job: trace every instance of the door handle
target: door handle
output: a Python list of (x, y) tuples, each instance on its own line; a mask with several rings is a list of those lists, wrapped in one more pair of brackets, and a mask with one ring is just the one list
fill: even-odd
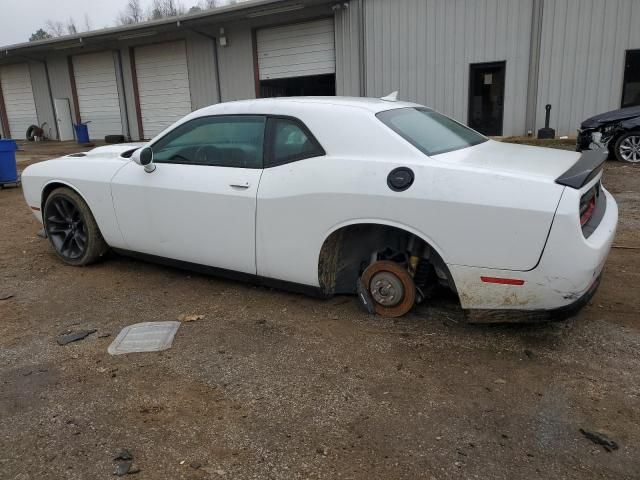
[(242, 189), (246, 189), (250, 188), (250, 186), (249, 182), (234, 182), (229, 185), (233, 188)]

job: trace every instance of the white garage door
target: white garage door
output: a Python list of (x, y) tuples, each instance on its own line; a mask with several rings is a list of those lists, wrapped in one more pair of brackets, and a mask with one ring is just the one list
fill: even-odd
[(11, 137), (15, 139), (25, 139), (28, 127), (33, 124), (38, 124), (38, 120), (32, 88), (30, 73), (28, 64), (18, 64), (0, 67), (0, 79)]
[(139, 47), (135, 48), (135, 62), (142, 120), (144, 134), (144, 138), (152, 138), (174, 122), (191, 112), (191, 103), (185, 42), (175, 42)]
[(334, 19), (329, 19), (277, 27), (257, 30), (257, 50), (260, 80), (287, 78), (335, 73), (335, 52)]
[(123, 134), (122, 121), (113, 52), (101, 52), (97, 53), (73, 56), (73, 66), (81, 118), (82, 122), (92, 122), (88, 125), (90, 138), (97, 139), (103, 138), (107, 135)]

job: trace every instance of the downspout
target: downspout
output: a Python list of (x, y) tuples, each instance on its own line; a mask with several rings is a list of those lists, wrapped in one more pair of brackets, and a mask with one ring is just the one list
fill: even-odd
[(541, 48), (544, 7), (544, 0), (533, 0), (533, 4), (530, 47), (529, 70), (525, 123), (526, 133), (534, 132), (536, 125), (537, 103)]
[(359, 36), (359, 59), (360, 81), (360, 96), (365, 97), (367, 92), (366, 91), (366, 46), (365, 42), (366, 40), (365, 23), (364, 0), (358, 0), (358, 16), (359, 30), (358, 28)]

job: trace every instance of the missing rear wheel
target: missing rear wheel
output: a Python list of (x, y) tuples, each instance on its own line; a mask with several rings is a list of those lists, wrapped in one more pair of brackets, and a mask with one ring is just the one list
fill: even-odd
[(408, 271), (396, 263), (389, 261), (377, 261), (369, 266), (363, 274), (362, 279), (363, 284), (367, 290), (374, 302), (376, 313), (384, 317), (395, 318), (403, 316), (413, 308), (416, 300), (416, 288), (413, 280)]

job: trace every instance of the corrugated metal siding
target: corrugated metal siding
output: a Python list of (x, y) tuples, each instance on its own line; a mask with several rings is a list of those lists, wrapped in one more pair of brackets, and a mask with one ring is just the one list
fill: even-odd
[(347, 8), (342, 8), (336, 12), (335, 19), (335, 30), (336, 70), (336, 93), (340, 96), (361, 96), (360, 77), (360, 36), (358, 2), (352, 1)]
[(228, 40), (228, 46), (218, 48), (220, 73), (220, 84), (222, 96), (222, 101), (229, 101), (255, 98), (255, 87), (253, 53), (252, 30), (249, 25), (238, 25), (225, 28), (225, 33)]
[(72, 93), (67, 60), (67, 57), (62, 56), (47, 58), (47, 64), (48, 66), (53, 98), (65, 98), (69, 99), (73, 121), (76, 123), (74, 101)]
[(103, 138), (107, 135), (123, 133), (122, 119), (113, 51), (94, 53), (73, 56), (74, 72), (82, 122), (89, 122), (89, 133), (92, 138)]
[(259, 75), (261, 80), (297, 77), (335, 73), (336, 63), (334, 20), (332, 18), (277, 27), (261, 29), (257, 31), (257, 52), (259, 68)]
[(45, 65), (42, 63), (30, 63), (30, 73), (35, 104), (39, 124), (47, 123), (44, 127), (45, 133), (49, 139), (57, 139), (57, 131), (55, 123), (55, 117), (49, 91), (46, 74)]
[(200, 35), (192, 35), (187, 40), (187, 58), (189, 70), (189, 77), (192, 105), (192, 109), (195, 110), (220, 102), (217, 91), (217, 80), (215, 65), (215, 48), (214, 41), (210, 38)]
[(499, 61), (506, 60), (506, 76), (504, 110), (504, 135), (523, 134), (525, 129), (526, 101), (532, 8), (532, 0), (393, 0), (365, 0), (366, 29), (366, 95), (378, 97), (399, 89), (401, 98), (428, 105), (463, 122), (467, 120), (468, 106), (469, 64)]
[(122, 75), (124, 79), (124, 99), (121, 94), (121, 100), (126, 101), (126, 108), (121, 107), (122, 112), (126, 112), (130, 136), (132, 140), (141, 140), (140, 133), (138, 129), (136, 107), (135, 98), (133, 88), (133, 80), (131, 66), (131, 59), (130, 52), (128, 47), (124, 47), (120, 50), (122, 70)]
[(27, 63), (8, 65), (0, 67), (0, 79), (11, 136), (14, 139), (24, 139), (29, 126), (33, 124), (38, 124), (38, 120), (32, 88), (29, 66)]
[(620, 108), (624, 73), (625, 53), (627, 49), (640, 49), (640, 0), (544, 0), (544, 9), (536, 123), (538, 129), (544, 125), (545, 105), (552, 104), (551, 125), (559, 135), (573, 135), (581, 122), (590, 116), (607, 111)]

